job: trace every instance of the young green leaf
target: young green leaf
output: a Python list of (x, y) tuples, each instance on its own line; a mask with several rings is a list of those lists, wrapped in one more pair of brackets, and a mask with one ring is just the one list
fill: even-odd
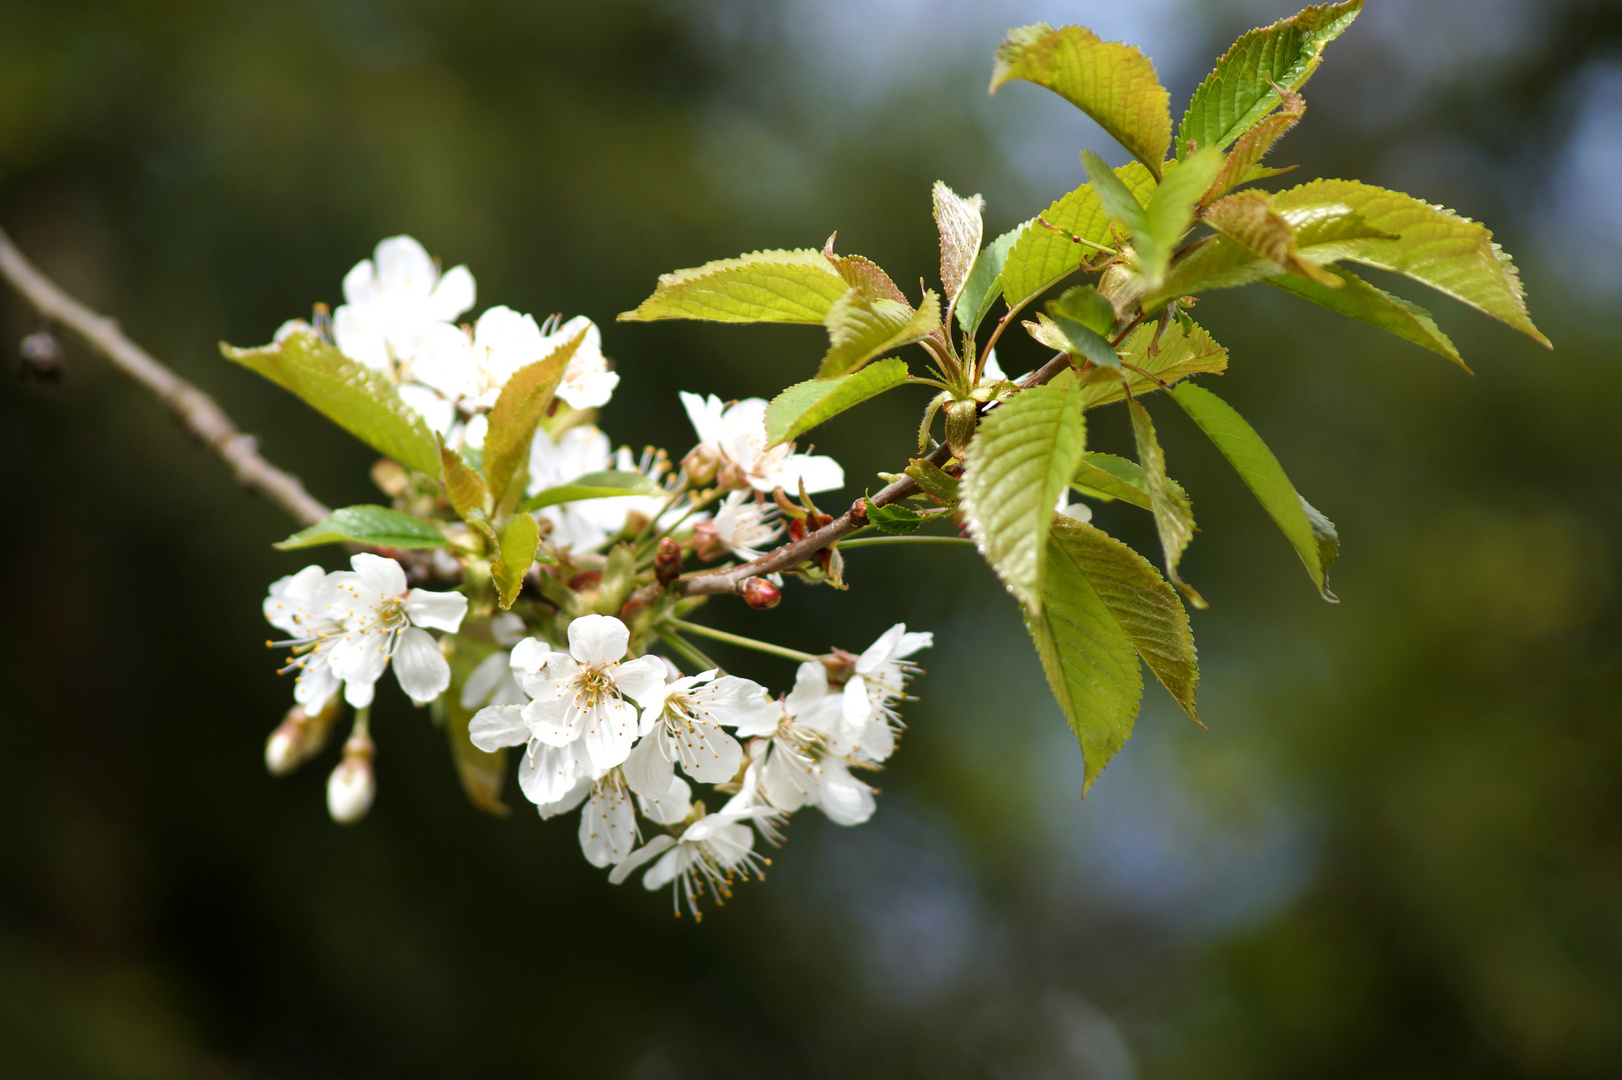
[(1259, 121), (1237, 140), (1217, 176), (1201, 201), (1202, 206), (1208, 205), (1236, 186), (1286, 170), (1265, 170), (1258, 168), (1260, 162), (1276, 142), (1299, 122), (1305, 111), (1304, 99), (1298, 94), (1285, 90), (1282, 95), (1280, 112)]
[(456, 453), (448, 448), (440, 441), (438, 446), (443, 484), (449, 500), (459, 516), (473, 525), (475, 514), (480, 521), (486, 521), (481, 531), (488, 529), (486, 516), (489, 511), (489, 492), (483, 478), (475, 471)]
[(1167, 577), (1182, 590), (1196, 608), (1205, 608), (1206, 604), (1196, 591), (1180, 579), (1177, 569), (1181, 556), (1191, 540), (1195, 527), (1190, 503), (1185, 493), (1167, 478), (1164, 455), (1148, 412), (1135, 398), (1128, 401), (1139, 461), (1146, 480), (1151, 506), (1166, 563)]
[(1294, 229), (1282, 215), (1273, 210), (1269, 194), (1259, 191), (1245, 191), (1220, 199), (1208, 208), (1204, 217), (1204, 222), (1256, 255), (1291, 273), (1311, 280), (1324, 288), (1338, 288), (1342, 281), (1332, 273), (1297, 255)]
[(1135, 46), (1103, 41), (1088, 28), (1077, 26), (1052, 27), (1045, 23), (1010, 30), (995, 56), (990, 92), (994, 93), (1008, 81), (1019, 78), (1046, 87), (1080, 108), (1158, 176), (1170, 145), (1171, 128), (1169, 96), (1159, 82), (1152, 62)]
[(520, 369), (504, 385), (489, 415), (488, 430), (482, 450), (482, 469), (497, 509), (511, 506), (522, 492), (524, 475), (536, 429), (550, 404), (567, 366), (585, 337), (587, 330), (583, 330), (557, 347), (550, 354)]
[(1092, 188), (1107, 214), (1133, 235), (1148, 226), (1142, 198), (1130, 188), (1118, 174), (1110, 169), (1105, 161), (1091, 150), (1083, 150), (1080, 156)]
[(966, 199), (957, 195), (943, 182), (937, 180), (932, 190), (935, 218), (940, 238), (940, 263), (941, 281), (949, 311), (955, 304), (979, 252), (983, 237), (983, 198), (978, 194)]
[(1510, 325), (1549, 348), (1549, 340), (1534, 326), (1526, 310), (1522, 285), (1510, 258), (1492, 239), (1492, 233), (1481, 224), (1402, 193), (1346, 180), (1319, 180), (1275, 194), (1274, 207), (1286, 214), (1316, 215), (1333, 206), (1359, 214), (1369, 227), (1385, 235), (1345, 240), (1334, 257), (1348, 259), (1406, 275)]
[(806, 249), (759, 251), (659, 276), (657, 291), (634, 310), (620, 314), (620, 321), (646, 321), (681, 318), (728, 322), (762, 322), (821, 323), (834, 303), (851, 287), (822, 252)]
[(1344, 3), (1315, 5), (1268, 27), (1252, 30), (1238, 39), (1223, 56), (1192, 97), (1178, 130), (1177, 156), (1186, 156), (1189, 142), (1200, 148), (1225, 148), (1280, 104), (1280, 91), (1298, 91), (1318, 68), (1324, 47), (1348, 27), (1362, 8), (1362, 0), (1350, 0)]
[(1042, 606), (1042, 580), (1047, 551), (1047, 535), (1056, 502), (1066, 488), (1084, 451), (1085, 429), (1074, 382), (1066, 390), (1050, 386), (1033, 387), (1013, 395), (985, 416), (972, 440), (961, 488), (963, 509), (971, 532), (982, 554), (1026, 609), (1039, 614)]
[(1157, 286), (1164, 276), (1174, 251), (1193, 223), (1196, 206), (1221, 169), (1224, 159), (1220, 151), (1207, 147), (1169, 167), (1161, 183), (1152, 194), (1144, 211), (1144, 227), (1134, 230), (1133, 245), (1139, 260), (1139, 270), (1151, 290)]
[(1143, 661), (1191, 718), (1198, 722), (1195, 698), (1199, 677), (1197, 656), (1187, 614), (1177, 595), (1150, 562), (1124, 544), (1091, 525), (1060, 516), (1054, 521), (1051, 545), (1074, 560)]
[(273, 545), (277, 550), (291, 550), (333, 543), (353, 542), (374, 547), (387, 547), (408, 550), (443, 547), (447, 544), (443, 535), (432, 523), (389, 509), (373, 505), (358, 505), (335, 510), (321, 522), (306, 528)]
[(1341, 267), (1333, 272), (1344, 282), (1340, 288), (1327, 288), (1314, 281), (1287, 274), (1264, 279), (1267, 284), (1332, 310), (1385, 330), (1449, 359), (1469, 371), (1449, 337), (1435, 324), (1429, 313), (1419, 306), (1377, 288)]
[[(1128, 369), (1128, 379), (1133, 396), (1146, 395), (1161, 389), (1161, 382), (1174, 383), (1191, 375), (1204, 373), (1219, 374), (1226, 370), (1228, 353), (1200, 325), (1185, 317), (1176, 320), (1162, 332), (1156, 319), (1140, 325), (1117, 351), (1122, 360), (1150, 375)], [(1088, 409), (1121, 400), (1126, 396), (1120, 381), (1084, 383), (1079, 390), (1083, 409)]]
[(879, 532), (889, 535), (910, 535), (939, 515), (923, 515), (904, 506), (894, 504), (883, 506), (876, 505), (870, 499), (865, 501), (867, 519)]
[(1062, 313), (1055, 302), (1048, 304), (1049, 318), (1036, 324), (1035, 328), (1028, 322), (1024, 324), (1036, 340), (1050, 345), (1070, 355), (1103, 367), (1120, 369), (1120, 358), (1108, 339), (1088, 326)]
[(491, 575), (497, 587), (502, 611), (510, 609), (521, 589), (524, 577), (532, 566), (539, 543), (538, 523), (530, 513), (521, 512), (512, 515), (501, 525), (497, 540), (499, 555), (491, 567)]
[(765, 422), (769, 447), (779, 445), (849, 409), (906, 382), (908, 375), (907, 364), (898, 358), (890, 357), (872, 363), (855, 372), (829, 379), (814, 379), (791, 386), (775, 397), (767, 408)]
[(1025, 609), (1026, 622), (1051, 688), (1081, 746), (1084, 763), (1083, 795), (1130, 736), (1142, 694), (1142, 680), (1135, 648), (1088, 575), (1072, 544), (1065, 543), (1071, 529), (1066, 521), (1058, 521), (1047, 542), (1047, 572), (1042, 586), (1043, 600), (1040, 610)]
[(1078, 466), (1070, 484), (1087, 494), (1107, 499), (1118, 499), (1147, 510), (1152, 509), (1147, 483), (1141, 467), (1135, 462), (1109, 454), (1088, 452)]
[(1326, 600), (1337, 602), (1327, 585), (1327, 573), (1338, 553), (1338, 540), (1333, 525), (1299, 496), (1276, 458), (1252, 427), (1234, 410), (1209, 390), (1186, 382), (1175, 387), (1171, 394), (1230, 462), (1296, 550), (1308, 572)]
[[(1113, 247), (1110, 216), (1093, 185), (1087, 183), (1058, 199), (1038, 217), (1015, 231), (1016, 241), (1006, 255), (1006, 265), (1001, 269), (1003, 293), (1011, 310), (1017, 312), (1049, 288), (1081, 267), (1084, 260), (1099, 253), (1094, 245)], [(1156, 183), (1142, 163), (1132, 162), (1113, 172), (1133, 204), (1148, 199)]]
[(1110, 301), (1103, 297), (1093, 285), (1081, 285), (1067, 290), (1059, 297), (1048, 304), (1048, 312), (1056, 319), (1061, 317), (1070, 319), (1101, 335), (1108, 334), (1115, 324), (1116, 316), (1114, 308)]
[(340, 352), (312, 333), (301, 331), (291, 334), (278, 344), (242, 350), (221, 342), (221, 355), (258, 373), (291, 392), (338, 425), (382, 454), (412, 469), (434, 477), (439, 471), (435, 437), (418, 412), (406, 405), (386, 377)]
[(939, 299), (933, 291), (925, 293), (922, 305), (916, 312), (906, 304), (887, 299), (871, 299), (858, 288), (851, 288), (829, 310), (824, 321), (830, 340), (830, 346), (818, 370), (817, 379), (830, 379), (856, 371), (869, 361), (885, 353), (920, 340), (941, 329)]
[(964, 333), (973, 336), (1002, 291), (1002, 278), (1006, 261), (1016, 243), (1035, 221), (1025, 223), (999, 236), (980, 251), (957, 299), (955, 310), (957, 321)]
[(665, 493), (655, 481), (640, 473), (610, 470), (585, 474), (564, 485), (546, 489), (523, 501), (518, 510), (530, 512), (549, 506), (592, 499), (631, 496), (657, 496)]
[(960, 481), (926, 459), (913, 459), (904, 473), (913, 479), (925, 493), (944, 502), (956, 502), (960, 496)]

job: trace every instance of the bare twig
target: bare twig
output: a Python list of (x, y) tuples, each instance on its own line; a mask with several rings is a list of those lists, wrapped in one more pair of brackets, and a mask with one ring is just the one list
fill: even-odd
[(311, 525), (327, 517), (329, 509), (310, 495), (296, 477), (273, 466), (259, 454), (255, 438), (241, 432), (212, 398), (179, 376), (125, 336), (115, 320), (99, 315), (57, 286), (22, 254), (4, 231), (0, 229), (0, 273), (38, 314), (73, 331), (78, 337), (136, 383), (161, 401), (181, 426), (228, 467), (239, 484), (269, 500), (301, 524)]

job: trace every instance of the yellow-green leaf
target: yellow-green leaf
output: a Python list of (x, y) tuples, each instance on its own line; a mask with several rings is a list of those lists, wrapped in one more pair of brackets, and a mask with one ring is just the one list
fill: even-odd
[(1050, 89), (1085, 112), (1158, 177), (1170, 144), (1171, 126), (1168, 94), (1159, 82), (1152, 62), (1135, 46), (1105, 41), (1081, 25), (1055, 28), (1043, 23), (1011, 30), (996, 52), (990, 87), (992, 93), (1011, 79), (1023, 79)]
[(1144, 209), (1144, 226), (1133, 235), (1133, 247), (1138, 256), (1139, 268), (1148, 289), (1153, 290), (1163, 278), (1174, 251), (1193, 223), (1195, 207), (1222, 167), (1224, 159), (1219, 150), (1206, 148), (1168, 167), (1163, 180), (1151, 195)]
[(955, 309), (957, 321), (964, 333), (973, 336), (1002, 291), (1002, 277), (1007, 259), (1016, 242), (1022, 238), (1033, 223), (1034, 219), (999, 236), (980, 251), (958, 297)]
[(511, 607), (521, 589), (524, 578), (534, 561), (539, 541), (538, 523), (530, 513), (522, 512), (511, 515), (501, 526), (497, 539), (499, 554), (491, 567), (491, 574), (500, 596), (500, 607), (505, 610)]
[(889, 299), (872, 299), (859, 288), (850, 288), (828, 311), (824, 322), (829, 334), (830, 346), (818, 370), (817, 379), (830, 379), (858, 370), (869, 361), (885, 353), (922, 339), (941, 328), (939, 298), (933, 291), (927, 292), (919, 309), (915, 311), (905, 304)]
[(482, 522), (489, 511), (489, 492), (483, 478), (456, 453), (445, 446), (441, 440), (438, 446), (443, 484), (449, 500), (459, 516), (471, 524), (476, 515)]
[(1198, 609), (1207, 605), (1194, 589), (1182, 581), (1177, 571), (1178, 562), (1192, 538), (1195, 526), (1190, 503), (1185, 493), (1171, 482), (1167, 475), (1164, 455), (1148, 412), (1138, 400), (1131, 399), (1129, 407), (1139, 461), (1144, 473), (1151, 505), (1166, 564), (1167, 577), (1183, 591)]
[(1357, 277), (1343, 267), (1337, 267), (1333, 273), (1343, 282), (1340, 288), (1327, 288), (1314, 281), (1288, 274), (1264, 279), (1268, 284), (1339, 313), (1376, 326), (1447, 358), (1469, 371), (1451, 340), (1435, 323), (1428, 312), (1417, 305), (1388, 293)]
[(969, 528), (981, 552), (1016, 597), (1028, 610), (1039, 613), (1042, 605), (1042, 577), (1047, 554), (1047, 535), (1055, 504), (1072, 477), (1084, 451), (1085, 427), (1074, 381), (1067, 389), (1043, 385), (1017, 392), (985, 416), (971, 441), (961, 489), (962, 504)]
[(1178, 128), (1177, 155), (1184, 156), (1190, 142), (1201, 148), (1225, 148), (1280, 104), (1280, 91), (1298, 91), (1317, 69), (1325, 46), (1348, 27), (1362, 8), (1362, 0), (1350, 0), (1344, 3), (1314, 5), (1275, 24), (1248, 32), (1234, 43), (1195, 92)]
[(277, 344), (243, 350), (221, 343), (222, 356), (256, 372), (288, 390), (354, 436), (403, 465), (431, 476), (439, 474), (435, 437), (419, 413), (404, 403), (386, 376), (350, 358), (312, 333), (298, 330)]
[(351, 542), (376, 547), (387, 547), (407, 550), (443, 547), (447, 544), (444, 535), (431, 523), (381, 506), (358, 505), (335, 510), (322, 521), (303, 530), (274, 545), (277, 550), (291, 550), (333, 543)]
[[(1157, 319), (1141, 324), (1118, 350), (1122, 362), (1150, 374), (1146, 375), (1126, 368), (1133, 396), (1147, 395), (1161, 389), (1161, 382), (1172, 383), (1195, 374), (1220, 374), (1226, 370), (1228, 353), (1201, 326), (1184, 316), (1173, 321), (1162, 334)], [(1120, 380), (1081, 384), (1079, 391), (1082, 407), (1086, 409), (1121, 400), (1125, 395)]]
[(1225, 162), (1202, 201), (1202, 205), (1208, 205), (1236, 186), (1285, 171), (1259, 168), (1259, 163), (1277, 141), (1297, 124), (1305, 112), (1304, 98), (1286, 89), (1281, 96), (1281, 111), (1256, 123), (1236, 141)]
[(775, 397), (767, 408), (765, 422), (769, 446), (774, 446), (792, 440), (800, 434), (853, 407), (906, 382), (909, 370), (903, 360), (893, 357), (880, 360), (852, 373), (829, 379), (814, 379), (791, 386)]
[[(1111, 217), (1091, 184), (1085, 184), (1051, 204), (1041, 216), (1021, 227), (1001, 269), (1002, 292), (1011, 310), (1017, 312), (1049, 288), (1081, 267), (1083, 260), (1098, 253), (1095, 246), (1111, 246)], [(1149, 198), (1156, 184), (1143, 164), (1133, 162), (1113, 171), (1133, 197), (1140, 202)]]
[(940, 238), (940, 272), (944, 294), (949, 310), (956, 301), (978, 255), (983, 238), (983, 198), (977, 194), (967, 199), (959, 196), (943, 182), (937, 180), (932, 190), (935, 218)]
[(808, 249), (759, 251), (661, 275), (656, 292), (634, 310), (618, 316), (623, 321), (647, 321), (678, 318), (730, 322), (767, 322), (820, 323), (837, 300), (851, 287), (821, 252)]
[(935, 464), (926, 459), (913, 459), (904, 473), (913, 479), (926, 494), (945, 502), (956, 502), (960, 496), (960, 480), (947, 473)]
[(586, 336), (587, 328), (557, 346), (551, 353), (516, 372), (504, 385), (489, 415), (487, 435), (482, 450), (483, 472), (497, 509), (513, 504), (522, 490), (531, 445), (537, 426), (549, 407), (569, 362)]
[(1205, 223), (1260, 257), (1293, 274), (1310, 279), (1323, 288), (1338, 288), (1342, 281), (1332, 273), (1299, 256), (1296, 249), (1295, 232), (1287, 220), (1273, 209), (1269, 195), (1259, 191), (1245, 191), (1222, 198), (1208, 208), (1204, 216)]
[(1078, 467), (1071, 483), (1085, 494), (1108, 499), (1118, 499), (1147, 510), (1152, 509), (1147, 483), (1140, 465), (1127, 459), (1103, 453), (1087, 452)]
[(657, 496), (665, 493), (658, 483), (641, 473), (615, 470), (587, 473), (565, 484), (543, 490), (523, 501), (518, 509), (529, 512), (549, 506), (591, 499), (630, 496)]

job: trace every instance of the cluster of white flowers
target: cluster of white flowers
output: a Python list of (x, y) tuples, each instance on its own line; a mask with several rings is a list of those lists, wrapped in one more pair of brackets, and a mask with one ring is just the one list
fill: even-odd
[[(578, 836), (585, 856), (596, 867), (614, 867), (610, 879), (617, 884), (653, 858), (642, 882), (649, 890), (674, 883), (677, 903), (698, 914), (698, 899), (706, 892), (724, 899), (737, 876), (759, 870), (753, 831), (775, 844), (787, 814), (814, 805), (839, 825), (860, 825), (874, 812), (874, 790), (851, 770), (879, 768), (895, 749), (899, 723), (896, 708), (914, 669), (909, 657), (932, 643), (932, 636), (895, 626), (860, 656), (841, 653), (800, 665), (793, 691), (778, 700), (753, 681), (709, 670), (687, 677), (656, 655), (627, 659), (630, 631), (618, 618), (589, 614), (569, 624), (567, 652), (530, 637), (493, 660), (505, 659), (522, 699), (486, 706), (471, 719), (472, 742), (485, 751), (520, 746), (519, 787), (547, 818), (582, 807)], [(730, 797), (712, 814), (676, 769)], [(644, 839), (639, 818), (654, 830)]]
[[(479, 750), (521, 747), (518, 786), (546, 818), (582, 807), (579, 838), (587, 859), (620, 882), (642, 865), (647, 888), (675, 883), (678, 904), (696, 913), (701, 894), (725, 895), (735, 876), (761, 867), (754, 833), (774, 843), (788, 814), (813, 805), (838, 824), (856, 825), (873, 814), (874, 790), (851, 771), (881, 767), (894, 748), (911, 656), (931, 640), (897, 625), (861, 656), (840, 652), (801, 664), (792, 692), (776, 699), (755, 682), (709, 670), (687, 676), (661, 655), (631, 656), (632, 629), (618, 618), (540, 603), (495, 613), (486, 599), (471, 615), (464, 593), (412, 589), (399, 561), (361, 553), (340, 573), (311, 566), (272, 584), (263, 611), (290, 650), (296, 704), (266, 745), (267, 767), (282, 775), (321, 749), (345, 702), (355, 710), (354, 726), (327, 787), (329, 810), (342, 823), (361, 819), (375, 796), (369, 709), (382, 672), (392, 665), (401, 688), (418, 704), (440, 703), (450, 689)], [(698, 442), (674, 467), (664, 451), (617, 449), (592, 421), (620, 382), (602, 355), (599, 329), (586, 318), (537, 320), (506, 307), (490, 307), (470, 326), (455, 324), (475, 304), (474, 276), (462, 265), (442, 274), (420, 243), (405, 236), (385, 240), (343, 279), (344, 299), (329, 323), (287, 322), (276, 334), (278, 344), (297, 331), (323, 335), (346, 356), (382, 374), (447, 446), (478, 462), (493, 406), (514, 374), (561, 349), (572, 349), (551, 410), (536, 430), (528, 458), (527, 494), (563, 487), (602, 471), (642, 474), (661, 493), (574, 499), (534, 511), (550, 556), (574, 568), (557, 581), (573, 590), (612, 542), (638, 551), (638, 572), (662, 584), (658, 559), (757, 559), (779, 541), (794, 499), (844, 486), (843, 471), (834, 459), (767, 444), (764, 401), (680, 395)], [(450, 655), (483, 655), (495, 648), (454, 686)], [(691, 782), (713, 785), (726, 799), (714, 813), (692, 791)], [(468, 535), (453, 519), (441, 522), (448, 535)]]

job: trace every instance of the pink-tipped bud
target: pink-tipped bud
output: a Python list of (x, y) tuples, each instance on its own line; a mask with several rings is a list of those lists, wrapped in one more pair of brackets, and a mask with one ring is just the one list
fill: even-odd
[(777, 586), (764, 578), (752, 577), (745, 581), (740, 590), (743, 597), (750, 606), (759, 610), (765, 610), (773, 608), (781, 602), (781, 593)]
[(680, 546), (676, 540), (668, 536), (660, 539), (654, 562), (655, 575), (660, 585), (667, 585), (681, 574), (683, 555)]
[(702, 561), (708, 562), (713, 561), (730, 553), (730, 547), (720, 538), (713, 521), (704, 521), (695, 526), (692, 544), (694, 552)]
[(375, 750), (372, 741), (364, 732), (356, 732), (346, 741), (341, 762), (329, 777), (327, 795), (329, 814), (338, 824), (353, 824), (361, 820), (369, 810), (375, 797), (376, 785), (372, 762)]
[(715, 449), (701, 444), (688, 453), (682, 462), (682, 468), (691, 484), (700, 487), (705, 486), (713, 481), (720, 466), (720, 457)]
[(339, 700), (335, 695), (313, 717), (300, 705), (293, 706), (267, 740), (265, 750), (266, 769), (275, 777), (289, 774), (305, 761), (316, 755), (325, 746), (333, 724), (340, 710)]

